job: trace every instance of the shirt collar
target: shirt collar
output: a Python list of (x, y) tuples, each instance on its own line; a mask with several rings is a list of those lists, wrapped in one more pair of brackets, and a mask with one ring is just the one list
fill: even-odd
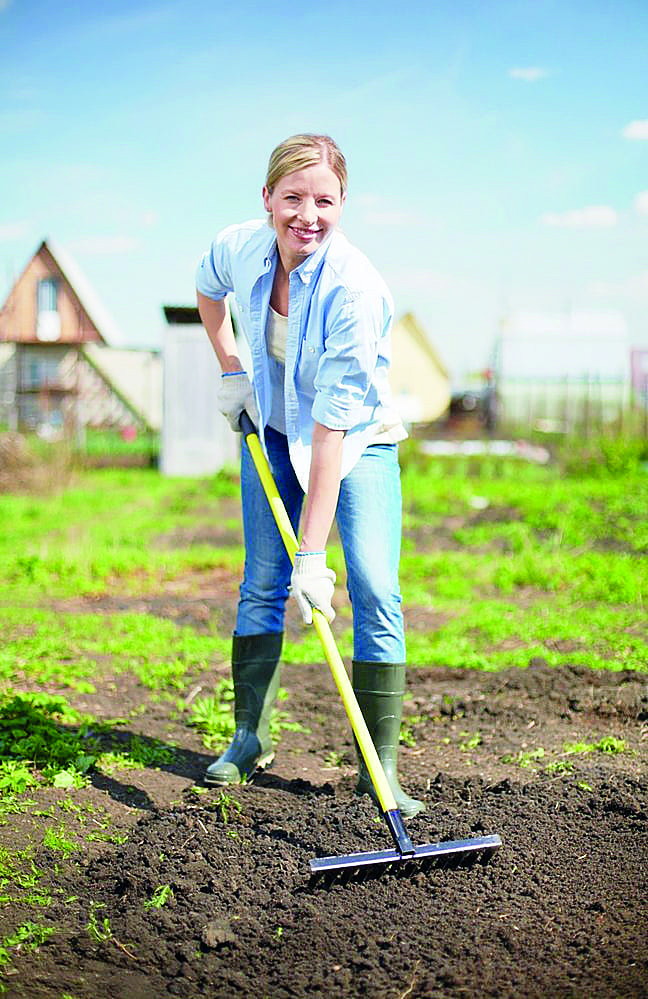
[(297, 273), (304, 284), (308, 285), (316, 272), (319, 268), (327, 251), (331, 241), (335, 233), (335, 229), (313, 254), (310, 255), (296, 268), (295, 273)]
[[(309, 285), (315, 273), (319, 268), (336, 231), (335, 229), (318, 248), (315, 252), (308, 256), (294, 271), (305, 285)], [(277, 253), (277, 242), (274, 230), (269, 227), (269, 233), (271, 240), (268, 246), (264, 259), (264, 272), (268, 273), (273, 267)]]

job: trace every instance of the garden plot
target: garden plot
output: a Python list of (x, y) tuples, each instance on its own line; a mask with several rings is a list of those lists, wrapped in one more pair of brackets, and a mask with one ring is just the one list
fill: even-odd
[[(648, 781), (648, 682), (645, 622), (645, 481), (640, 476), (562, 481), (552, 470), (498, 465), (496, 475), (460, 475), (449, 464), (412, 462), (405, 467), (404, 602), (412, 665), (402, 733), (402, 779), (409, 792), (424, 799), (427, 810), (407, 824), (415, 843), (499, 833), (504, 846), (488, 866), (325, 888), (308, 887), (308, 860), (315, 856), (389, 847), (387, 831), (368, 800), (353, 796), (355, 764), (351, 732), (317, 643), (290, 610), (280, 699), (273, 724), (277, 753), (273, 767), (249, 785), (221, 790), (202, 788), (200, 775), (232, 731), (228, 652), (242, 555), (234, 477), (202, 482), (169, 482), (142, 471), (88, 474), (56, 496), (2, 496), (5, 545), (0, 548), (2, 650), (0, 728), (0, 972), (8, 996), (88, 999), (146, 996), (360, 997), (558, 996), (619, 997), (648, 995)], [(345, 659), (350, 656), (350, 609), (340, 592), (334, 630)], [(331, 558), (342, 579), (341, 552), (334, 546)]]

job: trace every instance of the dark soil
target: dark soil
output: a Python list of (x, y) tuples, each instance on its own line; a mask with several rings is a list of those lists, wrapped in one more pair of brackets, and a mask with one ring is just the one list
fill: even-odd
[[(401, 751), (403, 784), (426, 802), (426, 812), (407, 823), (415, 844), (499, 833), (504, 844), (489, 864), (341, 885), (310, 887), (308, 862), (313, 857), (389, 848), (389, 834), (368, 799), (354, 798), (353, 740), (327, 667), (285, 666), (283, 684), (291, 696), (280, 707), (308, 731), (284, 732), (273, 767), (249, 785), (199, 794), (192, 790), (209, 759), (198, 734), (137, 686), (124, 687), (124, 678), (85, 699), (88, 710), (110, 718), (141, 702), (136, 731), (178, 745), (176, 762), (165, 768), (97, 778), (74, 799), (109, 811), (112, 831), (130, 834), (124, 845), (93, 843), (64, 863), (60, 854), (41, 849), (34, 857), (38, 869), (49, 871), (53, 903), (41, 913), (17, 904), (1, 912), (2, 934), (31, 919), (56, 929), (36, 953), (17, 953), (5, 978), (7, 995), (24, 999), (160, 999), (167, 996), (200, 997), (426, 999), (464, 997), (565, 997), (599, 999), (648, 996), (648, 778), (648, 686), (644, 674), (596, 673), (577, 668), (554, 670), (538, 659), (525, 670), (491, 674), (435, 669), (411, 669), (406, 714), (408, 744)], [(564, 742), (594, 742), (611, 735), (626, 741), (624, 752), (563, 755)], [(15, 847), (39, 819), (23, 817), (0, 830), (0, 840)], [(195, 683), (205, 692), (228, 670), (222, 663)], [(200, 602), (175, 600), (178, 616), (190, 619)], [(145, 905), (163, 885), (171, 890), (160, 908)], [(87, 929), (94, 921), (107, 939), (99, 940)], [(548, 762), (571, 765), (567, 772), (545, 768)], [(52, 802), (64, 792), (48, 791)]]

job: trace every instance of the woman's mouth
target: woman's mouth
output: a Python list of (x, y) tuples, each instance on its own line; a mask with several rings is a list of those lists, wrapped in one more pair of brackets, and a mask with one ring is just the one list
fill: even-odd
[(321, 232), (321, 229), (306, 229), (290, 226), (291, 231), (300, 241), (309, 242)]

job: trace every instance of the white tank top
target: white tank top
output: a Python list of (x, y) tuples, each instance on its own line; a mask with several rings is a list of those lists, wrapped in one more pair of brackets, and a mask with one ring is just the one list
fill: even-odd
[(286, 344), (286, 339), (288, 328), (288, 318), (278, 313), (270, 306), (268, 314), (266, 328), (267, 346), (269, 355), (282, 364), (285, 364)]

